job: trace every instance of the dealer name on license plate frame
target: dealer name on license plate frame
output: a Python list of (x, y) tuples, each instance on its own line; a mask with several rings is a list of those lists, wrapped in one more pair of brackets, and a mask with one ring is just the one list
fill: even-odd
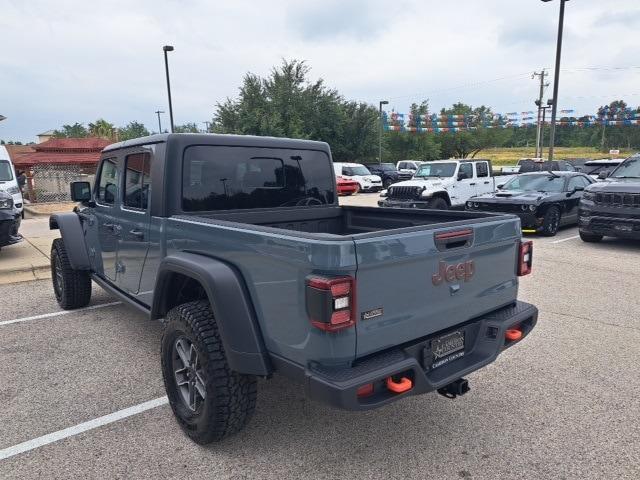
[(432, 362), (431, 367), (433, 369), (437, 368), (459, 358), (463, 357), (465, 352), (465, 334), (464, 330), (459, 330), (457, 331), (451, 332), (436, 338), (431, 341)]

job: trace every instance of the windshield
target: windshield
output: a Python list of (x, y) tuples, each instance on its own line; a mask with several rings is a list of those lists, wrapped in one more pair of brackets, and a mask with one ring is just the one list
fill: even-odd
[(549, 192), (562, 192), (564, 189), (564, 185), (565, 181), (564, 177), (553, 176), (548, 174), (542, 174), (540, 175), (523, 175), (514, 178), (505, 184), (502, 189), (504, 191), (526, 191)]
[(624, 161), (613, 173), (609, 178), (640, 178), (640, 156), (635, 157), (631, 157)]
[(455, 163), (424, 163), (419, 167), (414, 176), (417, 177), (452, 177), (455, 172), (457, 164)]
[(343, 174), (346, 175), (350, 176), (361, 175), (369, 175), (371, 174), (367, 168), (363, 166), (359, 166), (351, 167), (343, 166)]
[(0, 161), (0, 181), (9, 181), (13, 179), (13, 176), (11, 166), (8, 161)]

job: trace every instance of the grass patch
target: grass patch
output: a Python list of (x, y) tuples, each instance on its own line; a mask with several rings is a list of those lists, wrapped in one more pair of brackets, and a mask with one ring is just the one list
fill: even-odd
[[(533, 157), (535, 153), (535, 147), (516, 147), (512, 148), (500, 148), (486, 149), (479, 152), (476, 156), (476, 158), (490, 159), (494, 165), (498, 166), (505, 165), (515, 165), (518, 159), (522, 158)], [(589, 147), (556, 147), (554, 150), (554, 159), (579, 158), (609, 158), (609, 154), (600, 152), (597, 148)], [(624, 158), (635, 152), (627, 150), (621, 150), (618, 158)], [(545, 147), (545, 158), (548, 154), (548, 149)]]

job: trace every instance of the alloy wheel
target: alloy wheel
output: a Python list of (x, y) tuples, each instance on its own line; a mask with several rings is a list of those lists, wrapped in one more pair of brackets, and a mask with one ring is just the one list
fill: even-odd
[(198, 352), (194, 344), (184, 336), (180, 336), (173, 344), (173, 353), (174, 377), (183, 404), (193, 412), (198, 411), (206, 398), (206, 390), (204, 376), (200, 362)]

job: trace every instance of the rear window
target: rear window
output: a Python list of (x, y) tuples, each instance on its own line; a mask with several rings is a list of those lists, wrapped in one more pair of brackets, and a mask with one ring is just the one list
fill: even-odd
[(13, 179), (12, 171), (11, 166), (8, 161), (0, 161), (0, 181), (9, 181)]
[(184, 211), (205, 211), (323, 205), (334, 204), (334, 177), (331, 165), (325, 153), (319, 151), (211, 146), (193, 146), (186, 149), (183, 161), (183, 192), (182, 207)]

